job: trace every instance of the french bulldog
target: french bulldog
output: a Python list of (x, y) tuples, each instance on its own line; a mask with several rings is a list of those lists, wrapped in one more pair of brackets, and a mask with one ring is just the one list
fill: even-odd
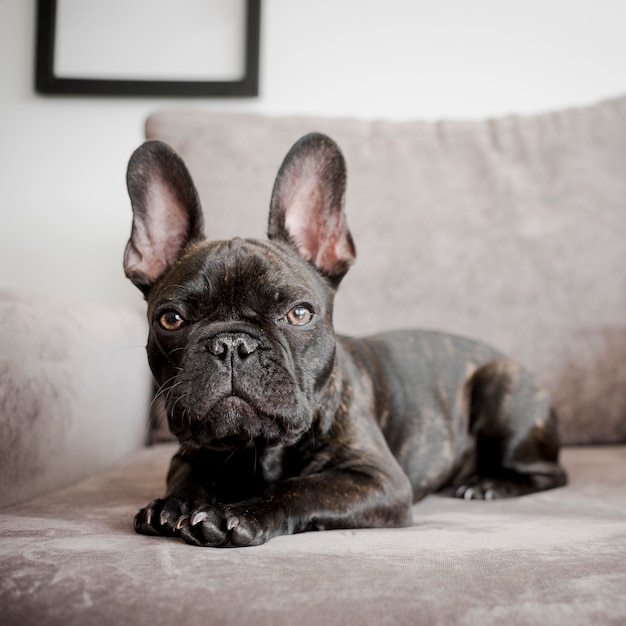
[(270, 201), (268, 240), (242, 239), (206, 241), (203, 231), (203, 216), (197, 191), (183, 160), (166, 144), (148, 140), (130, 158), (127, 180), (134, 218), (124, 260), (125, 274), (145, 295), (149, 325), (148, 360), (166, 407), (169, 428), (181, 444), (168, 472), (166, 494), (139, 511), (134, 521), (137, 533), (180, 537), (196, 546), (254, 546), (278, 535), (328, 529), (407, 526), (412, 523), (412, 505), (427, 494), (442, 490), (464, 499), (491, 499), (521, 495), (565, 485), (566, 475), (559, 463), (558, 425), (547, 396), (524, 367), (482, 343), (446, 334), (416, 330), (386, 333), (359, 339), (336, 336), (333, 327), (333, 299), (342, 279), (355, 259), (355, 248), (345, 217), (346, 164), (338, 146), (326, 135), (314, 133), (302, 137), (289, 151), (278, 171)]

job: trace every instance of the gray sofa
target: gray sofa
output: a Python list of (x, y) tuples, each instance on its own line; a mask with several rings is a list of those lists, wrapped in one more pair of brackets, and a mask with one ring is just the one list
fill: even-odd
[(223, 550), (194, 548), (180, 541), (134, 534), (133, 513), (163, 491), (166, 468), (175, 448), (158, 424), (151, 423), (149, 437), (162, 443), (142, 445), (148, 424), (150, 380), (144, 361), (145, 323), (136, 311), (57, 301), (5, 291), (0, 293), (0, 590), (0, 623), (5, 624), (489, 624), (623, 624), (626, 619), (626, 132), (626, 97), (582, 109), (477, 122), (374, 122), (169, 111), (150, 116), (146, 136), (167, 141), (184, 157), (198, 185), (209, 237), (263, 236), (272, 181), (285, 152), (299, 136), (314, 129), (330, 134), (345, 151), (349, 171), (347, 211), (359, 256), (337, 296), (337, 330), (351, 334), (408, 326), (435, 328), (483, 339), (528, 364), (551, 393), (561, 419), (562, 459), (570, 480), (568, 487), (511, 500), (470, 502), (432, 495), (414, 506), (414, 526), (401, 529), (333, 531), (281, 537), (257, 548)]

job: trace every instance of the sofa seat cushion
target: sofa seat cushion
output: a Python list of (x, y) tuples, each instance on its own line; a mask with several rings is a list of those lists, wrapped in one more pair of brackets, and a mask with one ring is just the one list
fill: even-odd
[(43, 623), (73, 625), (208, 623), (231, 624), (386, 624), (619, 623), (626, 611), (626, 446), (567, 448), (562, 459), (571, 476), (568, 487), (512, 500), (474, 503), (432, 495), (414, 506), (414, 526), (401, 529), (331, 531), (275, 538), (263, 546), (243, 549), (206, 549), (189, 546), (177, 538), (159, 538), (136, 535), (131, 524), (135, 511), (163, 491), (166, 468), (176, 447), (165, 444), (137, 451), (114, 468), (65, 489), (0, 511), (0, 602), (3, 625)]

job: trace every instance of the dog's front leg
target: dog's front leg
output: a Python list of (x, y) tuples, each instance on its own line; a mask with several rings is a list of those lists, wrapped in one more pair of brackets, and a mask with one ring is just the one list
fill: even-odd
[(167, 478), (167, 488), (165, 497), (153, 500), (138, 512), (134, 519), (135, 529), (139, 534), (171, 536), (178, 534), (183, 524), (188, 522), (189, 514), (202, 504), (207, 504), (214, 499), (204, 482), (198, 480), (201, 475), (198, 469), (198, 460), (196, 455), (181, 448), (171, 461), (170, 467)]
[(359, 466), (331, 469), (312, 475), (296, 477), (270, 484), (262, 496), (232, 504), (220, 503), (195, 509), (183, 524), (180, 534), (188, 543), (201, 546), (225, 547), (260, 545), (275, 536), (306, 531), (344, 528), (397, 527), (409, 524), (412, 493), (409, 481), (392, 458), (393, 472), (373, 466)]

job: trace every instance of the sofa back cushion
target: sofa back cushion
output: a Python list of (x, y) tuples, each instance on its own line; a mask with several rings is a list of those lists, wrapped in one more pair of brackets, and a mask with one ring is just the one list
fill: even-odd
[(471, 122), (397, 122), (275, 117), (241, 114), (220, 114), (198, 111), (170, 111), (152, 114), (147, 123), (147, 137), (164, 140), (181, 154), (194, 176), (204, 208), (207, 236), (213, 239), (241, 236), (264, 237), (273, 179), (286, 152), (300, 136), (313, 130), (327, 133), (337, 141), (346, 156), (348, 171), (347, 217), (357, 246), (357, 261), (344, 281), (337, 298), (335, 318), (338, 330), (351, 335), (404, 327), (432, 328), (481, 339), (526, 363), (549, 390), (561, 419), (563, 441), (571, 443), (626, 441), (626, 97), (585, 108), (542, 115)]

